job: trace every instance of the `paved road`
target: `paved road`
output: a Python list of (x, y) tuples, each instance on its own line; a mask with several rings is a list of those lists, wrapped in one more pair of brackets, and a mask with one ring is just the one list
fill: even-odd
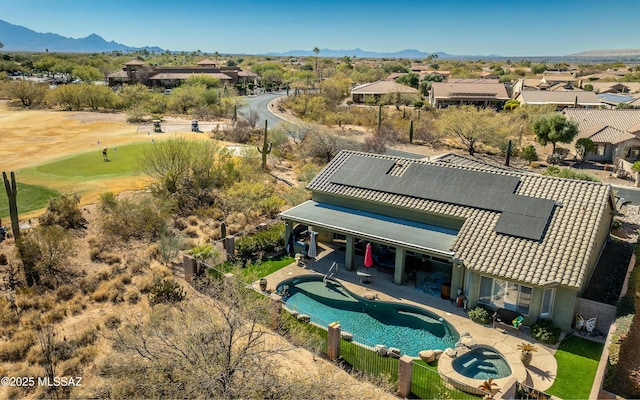
[[(250, 109), (254, 109), (257, 111), (259, 116), (257, 126), (263, 126), (265, 119), (268, 121), (268, 130), (273, 128), (283, 119), (272, 113), (268, 106), (270, 102), (287, 94), (283, 91), (262, 94), (254, 96), (244, 97), (247, 104), (246, 106), (239, 109), (238, 113), (246, 118)], [(387, 149), (385, 154), (395, 156), (420, 159), (425, 157), (424, 155), (391, 149)], [(351, 143), (354, 148), (360, 148), (361, 144), (354, 141)]]
[(257, 126), (264, 126), (265, 118), (268, 122), (268, 130), (273, 128), (283, 120), (272, 113), (268, 108), (268, 104), (275, 99), (286, 95), (286, 93), (282, 91), (278, 92), (271, 92), (254, 96), (248, 96), (243, 99), (247, 102), (247, 105), (238, 109), (239, 114), (246, 118), (250, 110), (253, 109), (257, 111), (259, 116)]

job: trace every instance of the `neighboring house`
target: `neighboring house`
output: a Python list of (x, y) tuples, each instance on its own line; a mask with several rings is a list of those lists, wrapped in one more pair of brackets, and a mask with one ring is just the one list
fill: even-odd
[(636, 93), (640, 92), (640, 82), (593, 82), (586, 80), (582, 80), (579, 84), (580, 87), (583, 88), (587, 85), (591, 85), (593, 89), (592, 91), (597, 94), (609, 93), (616, 94), (627, 94)]
[(568, 107), (597, 108), (602, 105), (595, 93), (586, 91), (569, 91), (525, 90), (516, 95), (515, 99), (519, 101), (521, 105), (555, 105), (557, 110), (562, 110)]
[(108, 83), (110, 87), (126, 84), (133, 84), (140, 83), (152, 87), (158, 87), (171, 88), (179, 86), (183, 81), (194, 75), (200, 74), (219, 79), (223, 84), (232, 85), (253, 82), (257, 79), (257, 75), (243, 70), (235, 66), (230, 67), (226, 66), (218, 67), (214, 61), (206, 59), (199, 62), (197, 66), (146, 66), (142, 61), (136, 60), (132, 60), (126, 63), (122, 71), (119, 71), (108, 76)]
[(342, 150), (309, 184), (313, 199), (280, 213), (286, 224), (286, 239), (299, 223), (317, 233), (319, 242), (341, 242), (346, 247), (344, 265), (349, 271), (355, 269), (354, 255), (359, 243), (370, 242), (375, 246), (385, 248), (391, 257), (395, 284), (403, 284), (412, 267), (420, 282), (445, 276), (452, 289), (451, 297), (459, 287), (468, 299), (470, 308), (481, 303), (492, 308), (507, 308), (524, 315), (526, 324), (531, 324), (541, 318), (549, 318), (564, 330), (571, 329), (577, 299), (585, 290), (607, 240), (614, 212), (614, 204), (610, 184), (563, 179), (516, 171), (483, 163), (470, 158), (450, 154), (428, 161)]
[(631, 95), (627, 95), (610, 93), (602, 93), (597, 95), (603, 105), (609, 108), (614, 108), (618, 107), (622, 105), (626, 105), (630, 107), (634, 107), (634, 105), (638, 98)]
[(506, 87), (496, 79), (450, 79), (446, 82), (434, 82), (429, 93), (429, 100), (432, 107), (437, 108), (442, 108), (455, 105), (463, 105), (467, 104), (485, 107), (491, 107), (500, 109), (506, 101), (510, 99)]
[(403, 85), (398, 83), (393, 80), (381, 80), (371, 83), (363, 84), (352, 89), (351, 92), (352, 99), (354, 103), (359, 103), (378, 102), (383, 95), (398, 93), (403, 97), (411, 99), (416, 99), (420, 96), (418, 90), (409, 86)]
[(595, 151), (587, 156), (587, 160), (618, 164), (622, 161), (623, 167), (640, 159), (640, 110), (636, 109), (580, 109), (566, 108), (563, 113), (578, 124), (579, 133), (576, 139), (583, 138), (590, 138), (596, 145)]

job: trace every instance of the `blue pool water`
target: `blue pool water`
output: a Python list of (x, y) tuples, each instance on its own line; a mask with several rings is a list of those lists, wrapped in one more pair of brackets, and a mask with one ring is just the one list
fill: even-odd
[(486, 380), (490, 378), (497, 379), (509, 376), (512, 372), (507, 362), (501, 354), (491, 348), (485, 347), (477, 347), (453, 360), (452, 366), (454, 370), (463, 375), (470, 378), (477, 379)]
[(414, 306), (376, 300), (367, 300), (353, 294), (343, 287), (330, 282), (322, 283), (322, 276), (310, 275), (289, 279), (280, 283), (276, 291), (281, 294), (287, 288), (283, 298), (288, 309), (309, 315), (312, 321), (326, 328), (329, 323), (339, 320), (342, 330), (354, 334), (354, 340), (370, 346), (380, 344), (401, 349), (402, 354), (416, 357), (420, 351), (430, 349), (443, 349), (454, 346), (459, 338), (457, 331), (444, 320), (424, 309)]

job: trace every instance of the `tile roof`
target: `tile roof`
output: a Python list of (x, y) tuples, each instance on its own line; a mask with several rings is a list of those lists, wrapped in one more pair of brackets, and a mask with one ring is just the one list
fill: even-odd
[(635, 132), (634, 128), (637, 129), (640, 125), (640, 110), (634, 109), (624, 109), (620, 110), (614, 109), (582, 109), (567, 108), (563, 112), (567, 117), (577, 122), (581, 133), (590, 131), (597, 127), (609, 126), (625, 132)]
[(577, 97), (579, 105), (585, 105), (598, 106), (602, 104), (595, 94), (595, 93), (586, 91), (578, 92), (544, 91), (522, 91), (519, 96), (524, 104), (542, 104), (573, 105)]
[(418, 94), (418, 90), (409, 86), (403, 85), (396, 82), (392, 80), (383, 80), (361, 85), (351, 90), (351, 94), (369, 94), (392, 93), (398, 92), (401, 93)]
[(162, 73), (158, 73), (153, 75), (148, 79), (155, 80), (185, 80), (193, 76), (200, 75), (204, 75), (215, 78), (221, 80), (233, 80), (231, 77), (223, 73), (214, 73), (192, 72), (166, 72)]
[[(460, 218), (465, 220), (451, 249), (457, 258), (463, 260), (465, 266), (471, 270), (533, 285), (543, 286), (556, 284), (571, 288), (578, 289), (586, 282), (591, 254), (596, 251), (597, 227), (603, 222), (603, 218), (610, 218), (611, 188), (609, 184), (556, 178), (498, 168), (469, 158), (450, 154), (432, 161), (420, 160), (342, 150), (306, 187), (314, 192), (384, 204), (396, 207)], [(413, 163), (433, 164), (453, 168), (458, 168), (518, 177), (520, 181), (515, 194), (553, 200), (559, 204), (554, 210), (542, 240), (537, 241), (496, 233), (495, 228), (501, 213), (481, 209), (375, 190), (349, 186), (332, 182), (332, 178), (344, 163), (355, 155), (359, 156), (401, 161), (402, 165)]]
[(480, 82), (433, 82), (431, 90), (435, 99), (442, 99), (471, 98), (484, 99), (509, 100), (510, 98), (507, 93), (505, 85), (501, 83), (492, 83), (491, 80), (480, 80)]

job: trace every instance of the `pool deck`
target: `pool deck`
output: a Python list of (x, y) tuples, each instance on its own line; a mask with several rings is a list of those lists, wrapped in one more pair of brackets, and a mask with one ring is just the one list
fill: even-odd
[[(489, 326), (471, 322), (465, 310), (456, 306), (455, 301), (427, 294), (415, 288), (414, 282), (400, 286), (393, 282), (393, 272), (378, 268), (372, 268), (373, 281), (368, 284), (362, 283), (363, 277), (355, 271), (350, 271), (339, 267), (336, 279), (352, 292), (358, 295), (377, 295), (377, 299), (384, 301), (392, 301), (411, 304), (423, 307), (447, 320), (460, 333), (467, 331), (478, 344), (494, 347), (502, 353), (511, 366), (513, 373), (510, 377), (497, 380), (500, 390), (495, 397), (508, 399), (514, 395), (507, 390), (517, 380), (543, 392), (551, 386), (556, 376), (557, 366), (554, 356), (556, 347), (538, 343), (528, 335), (528, 329), (521, 332), (519, 337), (511, 333), (502, 331)], [(320, 243), (318, 256), (315, 261), (307, 260), (304, 268), (293, 263), (266, 277), (268, 290), (275, 291), (277, 283), (292, 277), (316, 273), (325, 275), (333, 262), (337, 262), (340, 266), (344, 265), (344, 254)], [(449, 376), (477, 388), (481, 382), (458, 375), (451, 367), (451, 359), (443, 354), (438, 368)], [(520, 360), (520, 353), (515, 347), (524, 342), (534, 343), (538, 350), (534, 352), (531, 364), (526, 368)], [(362, 256), (356, 256), (355, 265), (362, 265)], [(421, 281), (419, 272), (417, 282)], [(253, 285), (258, 286), (257, 282)]]

